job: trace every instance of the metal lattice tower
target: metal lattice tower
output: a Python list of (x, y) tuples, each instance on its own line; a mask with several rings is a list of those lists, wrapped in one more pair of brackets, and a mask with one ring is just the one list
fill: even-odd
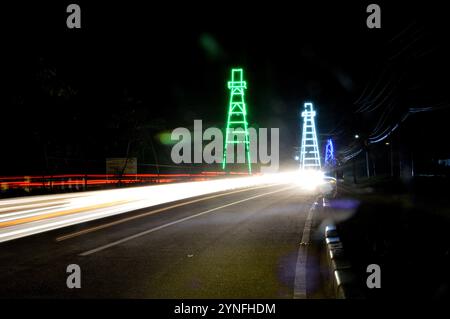
[(334, 155), (334, 148), (333, 144), (332, 139), (328, 139), (327, 142), (325, 150), (325, 164), (324, 162), (325, 167), (331, 167), (335, 166), (336, 162)]
[(315, 121), (316, 112), (313, 109), (313, 103), (304, 103), (304, 111), (300, 114), (303, 118), (303, 130), (301, 143), (300, 162), (300, 169), (321, 169), (321, 164), (316, 130)]
[[(223, 156), (222, 168), (225, 169), (227, 162), (227, 150), (229, 145), (234, 148), (234, 145), (244, 143), (245, 145), (246, 158), (248, 166), (248, 171), (251, 175), (250, 145), (248, 127), (248, 123), (246, 119), (247, 112), (246, 111), (246, 106), (244, 96), (244, 91), (247, 87), (247, 83), (243, 79), (243, 69), (231, 69), (231, 81), (228, 82), (228, 87), (230, 90), (230, 96), (228, 113)], [(237, 134), (244, 134), (244, 139), (238, 137), (236, 141), (233, 137)]]

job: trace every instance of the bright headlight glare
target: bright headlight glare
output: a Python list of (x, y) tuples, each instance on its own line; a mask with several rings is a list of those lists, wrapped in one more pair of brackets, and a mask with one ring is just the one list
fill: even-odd
[(298, 175), (298, 179), (297, 183), (302, 187), (308, 189), (314, 189), (318, 186), (322, 185), (324, 182), (324, 174), (322, 171), (314, 170), (300, 170)]

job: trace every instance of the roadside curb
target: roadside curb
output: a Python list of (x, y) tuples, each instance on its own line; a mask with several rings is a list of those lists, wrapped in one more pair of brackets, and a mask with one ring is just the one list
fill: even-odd
[[(340, 239), (336, 226), (334, 224), (330, 224), (325, 227), (325, 235), (324, 233), (325, 245), (326, 260), (328, 271), (328, 275), (329, 283), (328, 287), (336, 299), (364, 299), (364, 292), (359, 288), (357, 278), (354, 272), (351, 264), (346, 257), (343, 245)], [(329, 209), (328, 201), (324, 198), (323, 203), (323, 209)]]

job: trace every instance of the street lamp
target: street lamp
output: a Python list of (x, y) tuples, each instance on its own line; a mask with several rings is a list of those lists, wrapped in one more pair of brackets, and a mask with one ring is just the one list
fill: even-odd
[(359, 139), (359, 135), (357, 134), (355, 134), (354, 138), (357, 139)]

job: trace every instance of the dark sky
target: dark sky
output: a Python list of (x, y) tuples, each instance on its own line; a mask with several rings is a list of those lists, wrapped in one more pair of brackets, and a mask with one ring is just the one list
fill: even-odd
[(427, 129), (433, 134), (432, 151), (447, 154), (445, 120), (448, 116), (448, 75), (449, 68), (445, 9), (436, 4), (407, 2), (394, 4), (379, 2), (382, 10), (382, 29), (376, 30), (366, 28), (366, 7), (370, 2), (333, 1), (310, 4), (283, 2), (270, 3), (213, 1), (155, 4), (126, 1), (116, 2), (79, 1), (82, 12), (82, 30), (68, 30), (65, 24), (67, 3), (62, 2), (44, 5), (20, 3), (4, 8), (3, 49), (7, 53), (2, 59), (3, 92), (1, 97), (3, 137), (1, 175), (80, 170), (80, 161), (89, 162), (92, 170), (104, 168), (104, 157), (124, 157), (129, 141), (133, 140), (130, 152), (138, 157), (140, 162), (153, 163), (149, 150), (148, 140), (153, 138), (162, 161), (169, 161), (166, 150), (155, 137), (160, 132), (180, 126), (191, 126), (194, 119), (202, 119), (207, 125), (224, 126), (228, 94), (226, 85), (231, 67), (243, 66), (248, 84), (247, 100), (250, 123), (256, 127), (281, 127), (281, 158), (288, 160), (299, 142), (300, 128), (300, 108), (305, 101), (313, 101), (318, 111), (318, 124), (321, 139), (333, 136), (342, 150), (353, 146), (351, 137), (356, 133), (369, 137), (379, 123), (384, 128), (396, 123), (410, 107), (433, 107), (432, 115), (426, 115), (426, 121), (412, 120), (411, 134), (416, 134), (404, 143), (428, 142)]

